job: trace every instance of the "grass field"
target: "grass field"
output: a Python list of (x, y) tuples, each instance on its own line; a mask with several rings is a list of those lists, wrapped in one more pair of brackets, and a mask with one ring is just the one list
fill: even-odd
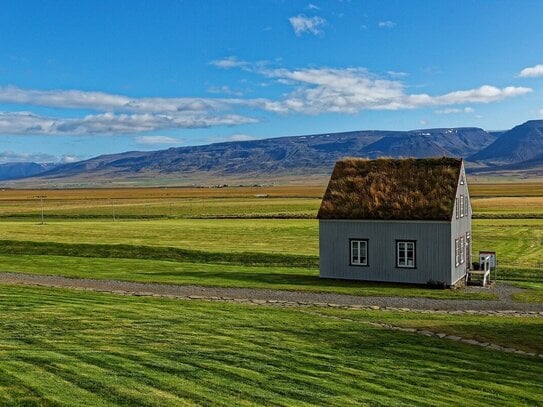
[(9, 405), (179, 405), (413, 405), (422, 406), (537, 405), (543, 403), (542, 364), (536, 358), (496, 352), (460, 343), (369, 326), (364, 322), (379, 320), (412, 326), (450, 326), (452, 331), (474, 337), (479, 335), (526, 349), (541, 349), (541, 320), (530, 318), (433, 316), (420, 319), (384, 312), (352, 312), (344, 314), (355, 321), (334, 320), (307, 314), (300, 310), (119, 296), (55, 289), (2, 286), (0, 292), (0, 404)]
[(0, 217), (39, 218), (41, 213), (41, 202), (38, 196), (44, 196), (44, 214), (47, 219), (64, 218), (139, 218), (238, 216), (299, 216), (314, 217), (319, 206), (321, 197), (324, 191), (324, 187), (270, 187), (191, 188), (145, 188), (70, 190), (0, 190)]
[[(190, 188), (145, 188), (42, 190), (13, 190), (7, 189), (0, 191), (0, 218), (17, 218), (39, 220), (41, 212), (40, 196), (44, 196), (44, 215), (47, 220), (88, 218), (109, 219), (195, 218), (208, 217), (297, 217), (315, 218), (324, 190), (323, 186), (282, 187), (269, 186), (265, 187)], [(478, 184), (470, 185), (470, 189), (475, 216), (491, 218), (508, 217), (534, 217), (543, 218), (543, 183)]]
[[(0, 247), (0, 253), (5, 254), (1, 269), (39, 273), (56, 272), (72, 276), (104, 278), (118, 278), (128, 280), (210, 285), (313, 290), (320, 291), (328, 286), (330, 291), (351, 293), (359, 295), (395, 295), (402, 292), (407, 295), (435, 297), (441, 295), (432, 290), (368, 286), (365, 290), (353, 283), (331, 282), (321, 283), (318, 279), (318, 223), (314, 218), (323, 189), (315, 187), (256, 187), (252, 188), (174, 188), (87, 190), (22, 191), (4, 190), (0, 196), (0, 228), (4, 242)], [(499, 217), (514, 214), (514, 219), (474, 219), (473, 224), (473, 252), (483, 249), (497, 250), (500, 265), (498, 277), (509, 281), (531, 283), (532, 295), (518, 296), (518, 301), (541, 301), (541, 288), (537, 284), (543, 283), (543, 219), (532, 218), (543, 214), (543, 183), (470, 186), (472, 193), (479, 197), (472, 200), (475, 214)], [(27, 199), (40, 194), (46, 195), (46, 225), (39, 224), (36, 199)], [(309, 216), (314, 219), (243, 219), (254, 216)], [(14, 251), (29, 256), (25, 262), (10, 254)], [(241, 219), (201, 219), (207, 217), (241, 216)], [(115, 200), (116, 222), (113, 217), (111, 199)], [(86, 260), (71, 261), (72, 256), (90, 258)], [(60, 244), (55, 247), (42, 248), (49, 242)], [(19, 242), (19, 249), (14, 249), (13, 242)], [(96, 265), (93, 273), (90, 264)], [(513, 193), (523, 196), (507, 196)]]
[(175, 284), (188, 284), (201, 286), (254, 288), (336, 293), (363, 296), (394, 296), (417, 297), (440, 299), (473, 299), (478, 300), (495, 299), (494, 295), (487, 293), (468, 293), (461, 290), (433, 290), (422, 287), (415, 287), (390, 284), (368, 283), (319, 279), (319, 268), (260, 266), (185, 262), (116, 258), (79, 258), (71, 256), (29, 255), (0, 255), (1, 270), (5, 272), (21, 272), (33, 274), (56, 275), (73, 278), (87, 278)]
[[(374, 322), (441, 332), (538, 353), (543, 353), (543, 318), (503, 317), (318, 309), (288, 309), (219, 303), (122, 296), (79, 291), (2, 285), (0, 289), (0, 405), (50, 406), (69, 405), (415, 405), (419, 406), (462, 405), (543, 405), (543, 366), (539, 358), (511, 354), (441, 339), (379, 328), (368, 324)], [(449, 290), (325, 280), (318, 279), (318, 223), (314, 218), (324, 188), (263, 187), (259, 188), (165, 188), (116, 190), (0, 191), (0, 271), (206, 286), (244, 287), (342, 293), (369, 296), (400, 296), (486, 300), (493, 296)], [(514, 296), (518, 302), (543, 302), (542, 240), (543, 184), (471, 186), (475, 212), (494, 219), (475, 219), (473, 225), (474, 253), (483, 248), (498, 251), (499, 277), (529, 289)], [(40, 207), (36, 195), (45, 195), (45, 226), (39, 223)]]
[(472, 205), (476, 216), (480, 217), (484, 216), (486, 217), (493, 218), (504, 216), (524, 218), (529, 217), (536, 217), (543, 218), (543, 197), (499, 197), (472, 199)]
[[(318, 252), (318, 221), (310, 219), (178, 219), (174, 220), (124, 221), (115, 222), (91, 220), (69, 221), (53, 221), (45, 225), (40, 225), (35, 222), (13, 221), (0, 221), (3, 239), (42, 242), (120, 244), (169, 247), (216, 252), (254, 252), (317, 256)], [(536, 267), (543, 259), (543, 255), (541, 242), (543, 238), (543, 219), (480, 219), (473, 221), (473, 231), (474, 251), (492, 249), (497, 251), (501, 266), (519, 266)]]

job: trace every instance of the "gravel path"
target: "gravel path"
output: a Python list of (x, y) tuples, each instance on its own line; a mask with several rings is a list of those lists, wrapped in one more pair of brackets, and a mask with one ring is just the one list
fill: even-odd
[(57, 276), (37, 275), (17, 273), (0, 273), (0, 283), (31, 285), (71, 288), (122, 294), (156, 296), (176, 298), (201, 299), (274, 304), (283, 304), (287, 306), (319, 305), (355, 307), (386, 308), (417, 310), (430, 310), (452, 312), (508, 312), (527, 313), (543, 317), (543, 304), (531, 303), (532, 304), (516, 303), (511, 300), (511, 293), (522, 291), (522, 289), (502, 284), (495, 284), (490, 288), (476, 287), (466, 287), (468, 292), (484, 292), (495, 293), (500, 300), (487, 301), (481, 300), (440, 300), (423, 298), (403, 297), (365, 297), (339, 294), (242, 288), (210, 287), (130, 282), (113, 280), (75, 279)]

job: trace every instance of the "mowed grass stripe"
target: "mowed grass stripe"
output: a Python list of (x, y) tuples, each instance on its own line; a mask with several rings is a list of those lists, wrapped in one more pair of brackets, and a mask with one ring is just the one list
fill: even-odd
[(466, 292), (459, 290), (436, 290), (425, 287), (324, 279), (319, 278), (319, 272), (317, 268), (233, 265), (229, 264), (189, 263), (156, 260), (124, 259), (84, 258), (61, 256), (31, 255), (0, 255), (0, 272), (25, 273), (41, 275), (53, 275), (71, 278), (89, 278), (101, 280), (115, 280), (145, 283), (158, 283), (215, 287), (268, 289), (333, 293), (363, 296), (396, 296), (444, 299), (474, 299), (478, 300), (497, 299), (493, 294)]
[(313, 219), (179, 219), (177, 220), (121, 221), (117, 222), (88, 220), (68, 221), (53, 221), (44, 225), (28, 221), (0, 221), (0, 228), (3, 240), (9, 240), (79, 244), (113, 244), (175, 248), (216, 253), (233, 253), (250, 252), (311, 256), (316, 256), (318, 252), (318, 222)]
[[(67, 400), (73, 400), (73, 405), (102, 406), (110, 405), (111, 399), (102, 397), (93, 389), (84, 388), (81, 384), (85, 382), (74, 383), (51, 369), (49, 365), (42, 363), (42, 361), (34, 359), (30, 356), (19, 357), (15, 356), (12, 361), (2, 363), (2, 370), (15, 377), (21, 382), (32, 389), (35, 395), (36, 403), (38, 405), (43, 402), (53, 405), (65, 405)], [(63, 389), (59, 395), (58, 389)], [(66, 365), (61, 367), (65, 369)]]
[(0, 240), (0, 254), (50, 255), (80, 257), (141, 259), (179, 261), (197, 263), (233, 264), (242, 265), (264, 265), (298, 267), (318, 267), (318, 257), (314, 256), (251, 252), (231, 253), (223, 253), (184, 249), (173, 247), (140, 246), (121, 244), (76, 244), (7, 240)]
[[(345, 404), (368, 403), (378, 404), (449, 405), (454, 402), (469, 406), (483, 403), (536, 404), (543, 402), (542, 366), (539, 360), (489, 351), (471, 346), (405, 333), (388, 331), (356, 322), (340, 321), (305, 314), (297, 310), (199, 302), (173, 301), (150, 298), (130, 297), (66, 290), (4, 286), (0, 296), (0, 345), (4, 348), (17, 347), (17, 352), (0, 352), (0, 365), (24, 363), (28, 372), (35, 372), (9, 392), (19, 397), (36, 395), (24, 386), (27, 379), (37, 388), (51, 388), (51, 397), (67, 403), (69, 390), (75, 385), (92, 392), (98, 397), (112, 403), (124, 401), (134, 405), (184, 404), (261, 405)], [(481, 330), (492, 329), (492, 320), (482, 320)], [(54, 387), (49, 375), (56, 375)], [(35, 373), (46, 370), (47, 376)]]
[[(16, 222), (0, 221), (3, 240), (17, 250), (16, 242), (20, 240), (19, 250), (27, 250), (28, 254), (36, 253), (32, 247), (33, 243), (74, 245), (61, 248), (50, 246), (59, 254), (70, 247), (75, 248), (69, 253), (77, 256), (77, 245), (85, 244), (90, 246), (81, 246), (81, 251), (96, 257), (106, 256), (172, 259), (188, 259), (201, 262), (240, 262), (244, 264), (265, 262), (280, 265), (318, 266), (318, 221), (305, 219), (245, 219), (233, 220), (225, 219), (203, 220), (185, 219), (178, 220), (115, 222), (84, 221), (58, 222), (42, 225), (30, 222)], [(496, 250), (501, 268), (514, 267), (536, 268), (541, 259), (543, 232), (543, 219), (478, 219), (473, 221), (473, 254), (481, 250)], [(121, 254), (115, 254), (116, 249), (103, 246), (122, 247)]]
[[(171, 377), (150, 369), (144, 369), (138, 364), (128, 364), (121, 358), (116, 359), (119, 364), (113, 364), (109, 355), (101, 353), (99, 357), (92, 357), (92, 353), (78, 352), (59, 352), (58, 363), (50, 363), (49, 359), (41, 360), (37, 358), (28, 360), (45, 368), (49, 373), (100, 396), (110, 403), (114, 403), (134, 405), (152, 405), (158, 402), (162, 404), (179, 403), (183, 400), (191, 400), (199, 402), (205, 402), (207, 398), (203, 398), (193, 390), (201, 386), (193, 384), (182, 389), (176, 389), (171, 380), (178, 386), (178, 381)], [(113, 370), (115, 374), (111, 374)]]
[[(413, 328), (463, 337), (467, 339), (474, 339), (480, 342), (494, 343), (506, 347), (512, 347), (530, 352), (543, 353), (543, 318), (531, 317), (523, 318), (486, 315), (463, 315), (459, 317), (453, 314), (442, 314), (388, 311), (384, 312), (374, 312), (339, 310), (325, 308), (318, 310), (320, 314), (336, 317), (347, 318), (359, 323), (365, 324), (369, 322), (393, 325), (408, 328)], [(483, 325), (486, 329), (480, 329)]]

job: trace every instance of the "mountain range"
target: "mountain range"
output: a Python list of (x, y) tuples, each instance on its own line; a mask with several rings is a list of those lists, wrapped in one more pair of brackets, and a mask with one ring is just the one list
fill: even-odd
[(8, 184), (16, 185), (62, 186), (115, 185), (179, 185), (283, 181), (288, 182), (307, 182), (312, 179), (323, 180), (327, 178), (337, 160), (346, 156), (375, 158), (383, 156), (392, 157), (426, 157), (441, 156), (464, 157), (469, 172), (486, 176), (497, 175), (543, 176), (543, 120), (532, 120), (507, 131), (487, 131), (473, 127), (459, 128), (429, 129), (406, 131), (358, 131), (273, 138), (259, 140), (226, 142), (197, 146), (181, 147), (149, 152), (137, 151), (101, 156), (78, 162), (53, 166), (33, 163), (7, 164), (0, 165), (0, 179), (19, 179)]

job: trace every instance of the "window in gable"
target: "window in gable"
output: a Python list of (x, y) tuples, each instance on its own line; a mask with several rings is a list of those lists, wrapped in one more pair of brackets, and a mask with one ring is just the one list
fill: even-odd
[(456, 210), (456, 219), (460, 218), (459, 217), (459, 199), (457, 196), (456, 201), (456, 206), (455, 204)]

